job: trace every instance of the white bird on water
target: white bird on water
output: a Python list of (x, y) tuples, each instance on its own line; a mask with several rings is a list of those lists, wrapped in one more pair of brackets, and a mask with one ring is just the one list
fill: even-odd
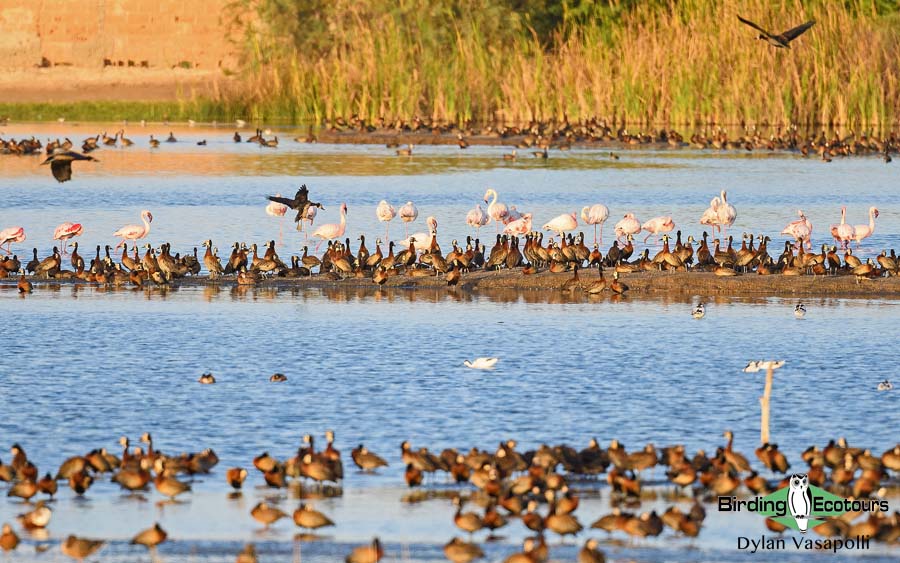
[(886, 379), (878, 384), (877, 389), (879, 391), (889, 391), (893, 389), (893, 385), (892, 385), (891, 381), (890, 381)]
[(796, 305), (794, 312), (794, 316), (799, 319), (805, 318), (806, 310), (805, 305), (801, 302)]
[(692, 317), (696, 319), (702, 319), (705, 315), (705, 306), (703, 303), (699, 303), (692, 311)]
[(464, 366), (472, 369), (487, 370), (491, 370), (499, 360), (499, 358), (493, 357), (480, 357), (472, 361), (468, 360), (464, 361)]

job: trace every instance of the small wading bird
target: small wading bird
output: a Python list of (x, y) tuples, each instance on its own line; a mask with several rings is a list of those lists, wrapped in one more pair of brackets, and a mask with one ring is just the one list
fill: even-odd
[(771, 45), (777, 48), (785, 48), (790, 49), (790, 43), (805, 32), (816, 23), (815, 20), (811, 20), (780, 34), (772, 34), (755, 23), (741, 17), (737, 16), (741, 22), (755, 29), (760, 32), (758, 39), (766, 41)]
[(324, 210), (324, 207), (319, 203), (309, 201), (308, 194), (308, 188), (304, 183), (298, 190), (293, 199), (276, 196), (267, 196), (270, 201), (286, 205), (297, 212), (295, 219), (298, 231), (302, 231), (302, 223), (303, 219), (307, 218), (309, 207), (315, 207)]
[(71, 180), (72, 176), (72, 172), (71, 165), (74, 160), (86, 160), (98, 162), (98, 160), (93, 157), (73, 151), (66, 151), (53, 154), (41, 163), (43, 165), (50, 164), (53, 177), (60, 183)]

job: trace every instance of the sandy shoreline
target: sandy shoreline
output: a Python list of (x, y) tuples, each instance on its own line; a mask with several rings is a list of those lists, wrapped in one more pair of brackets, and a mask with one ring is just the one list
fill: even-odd
[[(622, 275), (620, 280), (629, 286), (628, 297), (674, 297), (687, 298), (693, 296), (748, 297), (775, 297), (900, 299), (900, 277), (882, 278), (857, 282), (855, 276), (831, 276), (823, 277), (744, 274), (734, 277), (720, 277), (712, 273), (694, 272), (641, 272)], [(565, 302), (607, 298), (613, 295), (608, 289), (598, 296), (587, 296), (581, 290), (563, 291), (561, 286), (572, 277), (572, 273), (551, 273), (546, 271), (526, 276), (518, 269), (512, 271), (489, 272), (479, 271), (464, 274), (458, 286), (448, 287), (443, 276), (414, 277), (407, 275), (394, 275), (382, 286), (375, 285), (369, 277), (334, 280), (326, 276), (315, 275), (305, 278), (273, 278), (261, 280), (254, 285), (238, 285), (232, 276), (211, 280), (206, 276), (188, 277), (173, 281), (168, 288), (184, 287), (301, 289), (308, 288), (362, 290), (388, 289), (427, 292), (443, 291), (459, 294), (484, 294), (489, 296), (517, 298), (522, 294), (531, 293), (554, 296), (553, 301)], [(73, 285), (99, 287), (82, 281), (30, 278), (37, 291)], [(596, 271), (579, 272), (579, 278), (586, 287), (598, 279)], [(9, 278), (0, 284), (10, 289), (15, 288), (15, 278)], [(127, 283), (121, 288), (130, 289), (134, 287)], [(145, 288), (157, 287), (146, 283)]]

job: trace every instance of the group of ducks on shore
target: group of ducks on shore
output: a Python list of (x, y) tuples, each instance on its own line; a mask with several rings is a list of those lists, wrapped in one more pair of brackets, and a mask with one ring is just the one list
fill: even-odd
[[(739, 249), (730, 235), (723, 246), (719, 238), (711, 241), (705, 231), (696, 248), (693, 236), (683, 240), (679, 230), (673, 241), (668, 234), (661, 236), (662, 248), (651, 255), (649, 247), (636, 254), (632, 235), (621, 245), (616, 240), (604, 255), (597, 244), (587, 247), (583, 233), (562, 235), (558, 241), (551, 238), (545, 243), (543, 233), (529, 232), (522, 237), (498, 234), (490, 250), (477, 238), (468, 237), (463, 246), (454, 240), (445, 254), (438, 242), (437, 232), (433, 228), (426, 246), (421, 246), (415, 236), (408, 237), (408, 246), (399, 248), (391, 241), (383, 253), (381, 239), (376, 240), (374, 251), (369, 250), (363, 234), (354, 253), (349, 237), (343, 241), (330, 241), (321, 257), (313, 255), (305, 245), (301, 256), (292, 256), (287, 265), (276, 252), (274, 240), (268, 241), (263, 252), (254, 244), (234, 243), (224, 264), (211, 240), (204, 241), (205, 253), (172, 254), (168, 242), (154, 248), (147, 243), (140, 249), (125, 243), (120, 256), (114, 257), (111, 246), (96, 247), (94, 258), (84, 259), (76, 242), (67, 266), (57, 246), (50, 256), (40, 259), (35, 248), (32, 259), (24, 265), (16, 255), (0, 257), (0, 277), (19, 274), (19, 292), (27, 294), (34, 288), (26, 273), (43, 280), (76, 280), (104, 285), (164, 286), (187, 276), (199, 276), (205, 269), (211, 281), (233, 275), (238, 285), (252, 285), (266, 278), (297, 278), (313, 276), (314, 271), (335, 281), (347, 278), (368, 278), (380, 286), (394, 276), (424, 277), (443, 276), (449, 286), (458, 285), (465, 274), (478, 269), (519, 271), (524, 275), (571, 272), (572, 276), (561, 283), (560, 290), (597, 294), (607, 290), (620, 295), (630, 289), (619, 277), (642, 272), (667, 271), (711, 272), (717, 276), (730, 277), (753, 272), (759, 275), (814, 276), (853, 275), (858, 282), (900, 274), (900, 262), (894, 250), (883, 251), (874, 259), (860, 260), (850, 248), (840, 254), (835, 246), (823, 245), (819, 253), (808, 252), (785, 241), (782, 252), (774, 258), (768, 251), (769, 237), (744, 233)], [(579, 273), (586, 268), (596, 269), (597, 277), (585, 277)]]
[[(660, 535), (666, 526), (682, 536), (697, 537), (706, 515), (701, 500), (747, 493), (763, 496), (788, 485), (790, 464), (776, 444), (763, 444), (753, 453), (769, 472), (783, 476), (772, 481), (761, 476), (744, 455), (733, 449), (733, 433), (725, 431), (726, 442), (710, 456), (700, 449), (690, 458), (682, 444), (658, 449), (652, 444), (630, 452), (616, 439), (605, 449), (593, 438), (581, 451), (564, 444), (519, 452), (515, 439), (503, 442), (494, 450), (446, 448), (438, 454), (403, 441), (399, 450), (408, 487), (419, 488), (429, 481), (438, 487), (438, 473), (444, 473), (448, 481), (462, 488), (452, 495), (454, 525), (469, 536), (470, 542), (455, 537), (443, 547), (446, 557), (454, 563), (467, 563), (483, 556), (481, 548), (470, 539), (484, 529), (492, 540), (496, 531), (518, 520), (536, 536), (526, 540), (524, 550), (509, 556), (506, 563), (536, 563), (548, 560), (547, 534), (574, 536), (585, 530), (578, 518), (579, 496), (573, 488), (575, 482), (593, 479), (605, 474), (616, 509), (596, 519), (589, 527), (639, 538)], [(11, 483), (6, 496), (22, 499), (28, 506), (35, 495), (45, 494), (51, 501), (58, 492), (58, 481), (65, 480), (76, 495), (84, 496), (94, 481), (107, 474), (125, 490), (135, 494), (152, 486), (169, 500), (190, 492), (190, 484), (176, 477), (209, 474), (220, 461), (212, 449), (172, 457), (155, 448), (149, 432), (139, 439), (143, 446), (132, 448), (127, 436), (120, 439), (121, 458), (102, 448), (65, 460), (54, 475), (47, 471), (43, 477), (19, 444), (12, 445), (10, 464), (0, 463), (0, 481)], [(862, 499), (883, 495), (891, 474), (900, 474), (900, 444), (877, 456), (867, 449), (850, 447), (844, 438), (830, 441), (823, 449), (813, 445), (801, 454), (810, 483), (843, 497)], [(313, 436), (306, 434), (295, 456), (280, 460), (265, 451), (252, 460), (268, 488), (289, 487), (289, 478), (307, 481), (326, 495), (340, 495), (344, 471), (341, 453), (334, 446), (334, 432), (327, 431), (325, 448), (317, 452)], [(892, 514), (870, 513), (866, 519), (856, 522), (859, 512), (830, 520), (812, 530), (823, 537), (867, 536), (888, 543), (900, 541), (900, 510)], [(622, 511), (621, 505), (640, 506), (644, 473), (664, 466), (666, 478), (679, 493), (690, 492), (694, 503), (688, 511), (672, 504), (661, 516), (655, 510), (638, 514)], [(250, 516), (266, 528), (289, 516), (300, 529), (314, 531), (336, 525), (332, 520), (309, 504), (301, 504), (291, 515), (263, 500), (252, 508)], [(43, 530), (49, 524), (53, 511), (47, 501), (39, 500), (18, 518), (25, 531)], [(61, 543), (62, 552), (79, 561), (99, 550), (105, 542), (71, 535)], [(361, 444), (351, 452), (351, 460), (362, 473), (371, 473), (389, 465), (387, 461)], [(355, 549), (345, 560), (349, 563), (376, 563), (385, 553), (377, 537), (372, 543)], [(153, 550), (169, 537), (159, 523), (136, 534), (131, 542)], [(578, 554), (580, 563), (596, 563), (605, 560), (596, 540), (588, 539)], [(242, 489), (249, 473), (244, 467), (229, 467), (224, 478), (235, 491)], [(20, 539), (10, 524), (4, 524), (0, 536), (0, 550), (9, 551), (17, 548)], [(238, 556), (238, 563), (256, 562), (254, 547), (250, 544)], [(767, 528), (780, 534), (786, 528), (774, 520), (766, 519)], [(480, 506), (482, 511), (464, 511), (467, 502)]]

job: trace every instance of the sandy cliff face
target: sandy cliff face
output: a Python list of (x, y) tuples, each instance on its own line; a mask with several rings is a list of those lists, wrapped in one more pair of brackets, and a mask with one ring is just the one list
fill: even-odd
[[(201, 87), (210, 88), (211, 82), (221, 79), (223, 69), (233, 69), (236, 62), (236, 47), (227, 38), (229, 15), (223, 10), (230, 0), (4, 0), (0, 6), (0, 70), (4, 71), (0, 83), (0, 92), (12, 97), (9, 101), (65, 101), (75, 99), (170, 99)], [(104, 86), (122, 87), (121, 95), (101, 92)], [(78, 91), (83, 84), (89, 91)]]

